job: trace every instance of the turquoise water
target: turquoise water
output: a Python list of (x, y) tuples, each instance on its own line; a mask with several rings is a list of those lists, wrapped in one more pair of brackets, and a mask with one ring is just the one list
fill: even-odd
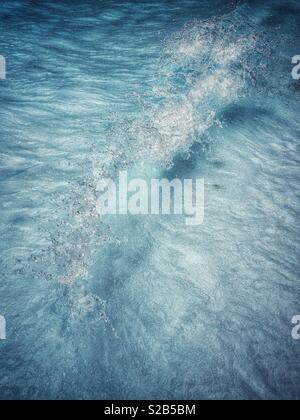
[[(34, 1), (8, 0), (0, 4), (0, 52), (7, 60), (7, 79), (0, 82), (1, 123), (0, 130), (0, 312), (7, 320), (7, 341), (0, 341), (0, 399), (126, 399), (299, 398), (300, 369), (299, 364), (300, 344), (291, 337), (291, 317), (300, 313), (299, 226), (300, 171), (299, 162), (299, 83), (291, 78), (291, 58), (299, 53), (300, 6), (298, 1), (219, 1), (215, 0), (127, 1)], [(180, 178), (204, 178), (206, 187), (205, 222), (199, 227), (187, 228), (182, 217), (108, 217), (100, 220), (95, 210), (97, 181), (104, 176), (116, 179), (120, 170), (128, 170), (132, 176)]]

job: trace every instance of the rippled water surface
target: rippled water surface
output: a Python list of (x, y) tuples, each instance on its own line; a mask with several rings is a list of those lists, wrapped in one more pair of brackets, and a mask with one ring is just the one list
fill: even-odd
[[(0, 266), (0, 312), (7, 320), (7, 341), (0, 341), (0, 398), (35, 399), (107, 399), (300, 398), (300, 344), (291, 338), (291, 318), (300, 312), (299, 219), (300, 178), (299, 153), (299, 83), (291, 78), (291, 58), (300, 52), (300, 1), (226, 1), (222, 0), (118, 1), (114, 0), (59, 1), (0, 0), (0, 52), (7, 60), (7, 79), (0, 82)], [(132, 176), (206, 179), (205, 224), (187, 228), (182, 217), (108, 217), (100, 220), (95, 211), (97, 182), (102, 176), (115, 178), (125, 168)]]

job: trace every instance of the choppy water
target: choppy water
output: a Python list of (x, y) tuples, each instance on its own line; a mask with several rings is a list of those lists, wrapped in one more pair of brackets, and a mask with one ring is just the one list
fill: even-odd
[[(300, 312), (299, 227), (300, 170), (299, 161), (299, 83), (291, 79), (291, 57), (299, 53), (300, 1), (227, 1), (221, 0), (121, 1), (42, 1), (2, 0), (0, 6), (0, 54), (7, 58), (7, 81), (0, 81), (0, 192), (1, 196), (0, 219), (0, 313), (7, 319), (7, 341), (0, 341), (0, 398), (173, 398), (300, 398), (300, 344), (291, 338), (291, 318)], [(120, 169), (128, 169), (132, 175), (205, 178), (206, 186), (205, 222), (201, 227), (187, 228), (181, 217), (110, 217), (100, 221), (95, 212), (96, 184), (101, 176), (116, 177)]]

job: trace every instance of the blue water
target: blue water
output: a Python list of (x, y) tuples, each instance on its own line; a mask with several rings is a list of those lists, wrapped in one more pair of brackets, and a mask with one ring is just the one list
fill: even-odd
[[(7, 80), (0, 82), (0, 266), (0, 312), (7, 320), (7, 341), (0, 341), (0, 399), (215, 399), (284, 399), (300, 397), (300, 344), (291, 337), (291, 317), (300, 313), (299, 250), (300, 227), (299, 84), (291, 78), (291, 58), (300, 52), (300, 5), (298, 0), (238, 1), (213, 0), (127, 1), (106, 0), (66, 1), (2, 0), (0, 6), (0, 54), (7, 59)], [(182, 217), (108, 217), (100, 220), (95, 211), (97, 181), (104, 176), (116, 177), (122, 168), (148, 179), (154, 176), (206, 179), (205, 221), (202, 226), (187, 228)]]

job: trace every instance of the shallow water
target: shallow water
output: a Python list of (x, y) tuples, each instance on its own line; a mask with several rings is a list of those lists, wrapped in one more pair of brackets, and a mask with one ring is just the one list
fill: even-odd
[[(299, 163), (299, 83), (291, 78), (291, 58), (299, 52), (300, 5), (298, 1), (219, 1), (215, 0), (127, 1), (31, 1), (9, 0), (0, 4), (0, 53), (7, 59), (7, 80), (0, 82), (1, 121), (0, 134), (0, 232), (0, 313), (7, 319), (7, 341), (0, 341), (0, 398), (40, 399), (143, 398), (199, 399), (206, 398), (299, 398), (300, 369), (299, 365), (300, 343), (291, 339), (291, 318), (300, 312), (299, 227), (300, 170)], [(126, 169), (133, 175), (190, 178), (204, 177), (206, 186), (205, 221), (200, 227), (187, 228), (182, 217), (109, 217), (99, 220), (95, 211), (97, 182), (102, 175), (116, 178), (121, 169)]]

